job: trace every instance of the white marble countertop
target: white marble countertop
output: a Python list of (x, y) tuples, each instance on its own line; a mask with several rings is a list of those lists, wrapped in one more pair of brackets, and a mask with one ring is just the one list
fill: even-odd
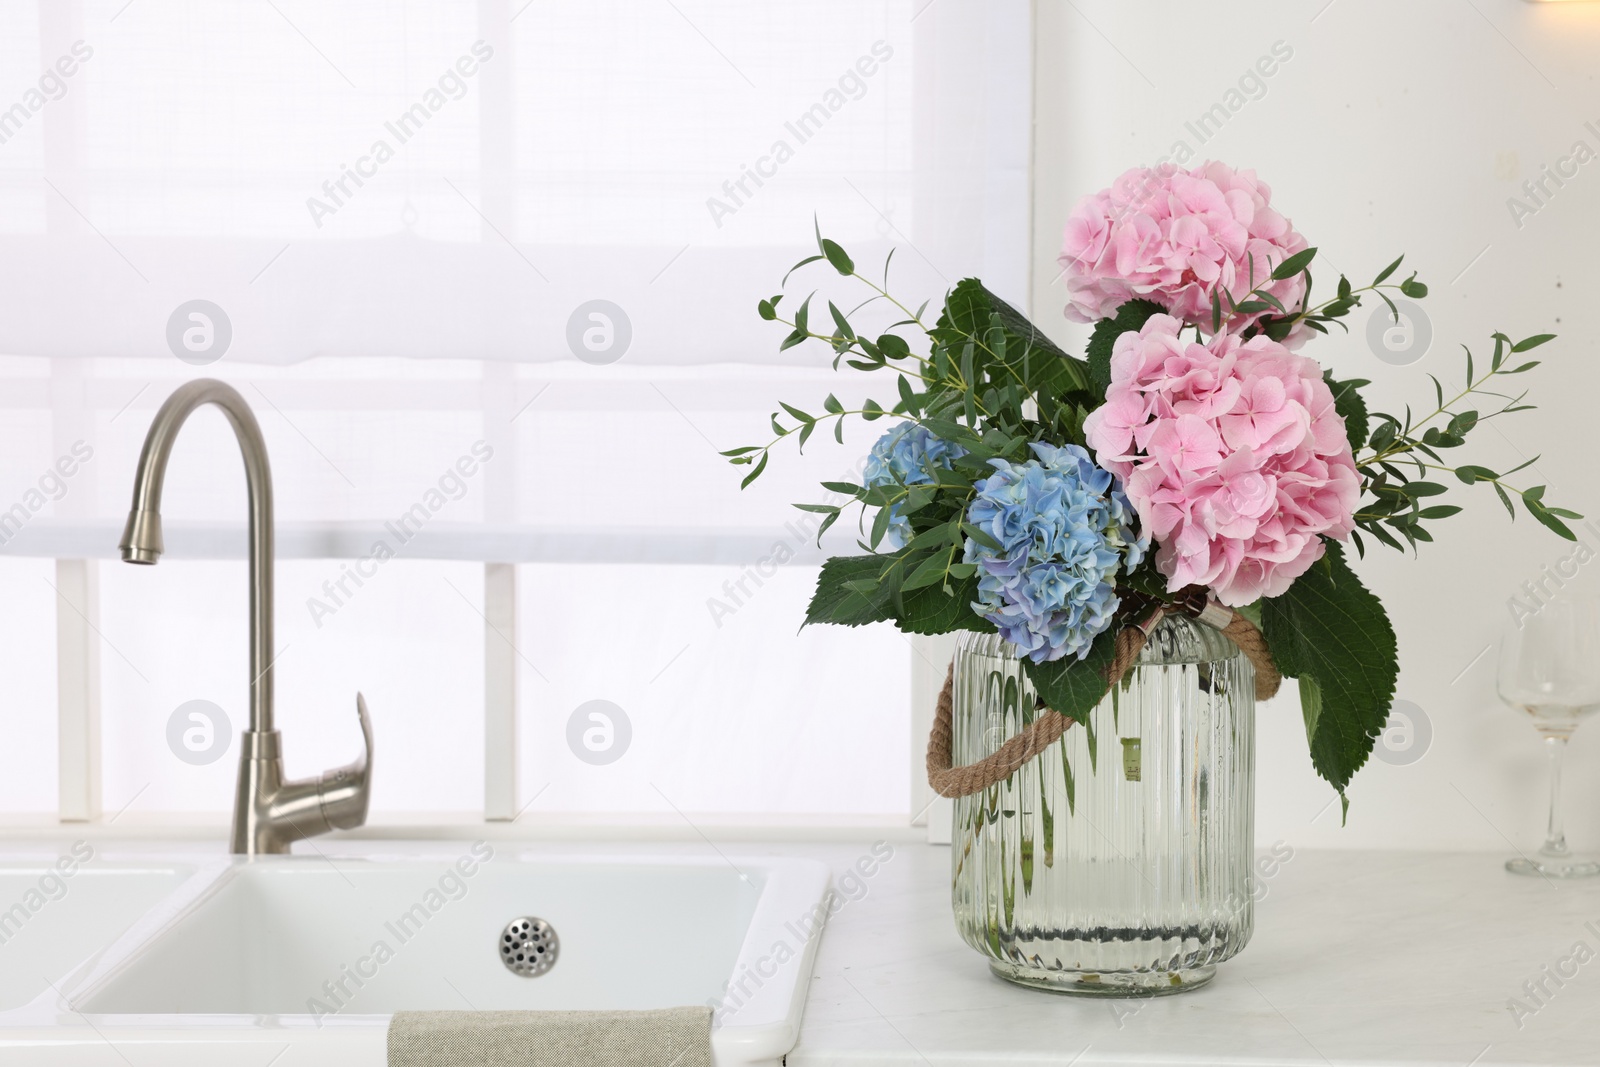
[[(1563, 884), (1509, 875), (1499, 855), (1299, 850), (1266, 881), (1252, 942), (1205, 987), (1185, 994), (1151, 999), (1091, 1000), (1027, 990), (991, 976), (984, 958), (960, 941), (951, 916), (948, 886), (949, 848), (898, 838), (889, 842), (656, 842), (651, 851), (701, 855), (724, 851), (809, 857), (828, 863), (844, 902), (827, 923), (797, 1045), (787, 1058), (788, 1067), (972, 1067), (1006, 1064), (1137, 1067), (1415, 1065), (1473, 1067), (1600, 1064), (1600, 879)], [(222, 855), (223, 841), (120, 841), (103, 828), (84, 830), (112, 855), (157, 848), (163, 854)], [(0, 838), (0, 858), (50, 851), (49, 841)], [(339, 849), (384, 851), (393, 843), (341, 837)], [(615, 843), (561, 843), (562, 852), (613, 851)]]
[[(1028, 1064), (1093, 1065), (1326, 1064), (1532, 1065), (1600, 1063), (1600, 880), (1562, 884), (1508, 875), (1497, 855), (1298, 851), (1267, 884), (1251, 943), (1207, 986), (1186, 994), (1142, 1000), (1088, 1000), (1027, 990), (991, 976), (984, 959), (959, 939), (950, 916), (947, 848), (899, 844), (831, 920), (821, 948), (799, 1043), (787, 1060), (789, 1067)], [(834, 847), (814, 850), (834, 864), (837, 880), (850, 857)], [(1550, 991), (1536, 1002), (1522, 987), (1531, 980)], [(1544, 969), (1572, 974), (1559, 987)], [(1514, 997), (1528, 1009), (1518, 1018), (1507, 1006)]]

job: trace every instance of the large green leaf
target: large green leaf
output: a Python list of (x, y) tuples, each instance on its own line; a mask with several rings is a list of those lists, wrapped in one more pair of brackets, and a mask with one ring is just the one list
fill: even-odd
[(987, 632), (993, 627), (970, 607), (977, 596), (977, 575), (950, 582), (951, 592), (945, 593), (942, 582), (902, 593), (898, 608), (888, 588), (864, 590), (860, 583), (875, 583), (894, 558), (877, 554), (833, 557), (823, 564), (805, 622), (856, 626), (891, 620), (904, 632), (920, 634), (941, 634), (963, 629)]
[(1136, 299), (1123, 303), (1113, 317), (1100, 320), (1095, 326), (1086, 350), (1089, 372), (1089, 389), (1102, 400), (1111, 381), (1110, 364), (1115, 341), (1122, 333), (1141, 329), (1150, 317), (1166, 310), (1153, 301)]
[(1334, 396), (1336, 413), (1344, 419), (1348, 439), (1354, 453), (1363, 448), (1367, 441), (1369, 422), (1368, 409), (1358, 389), (1370, 383), (1364, 380), (1336, 381), (1330, 372), (1325, 372), (1324, 377)]
[(980, 339), (996, 319), (1005, 334), (1006, 361), (1019, 366), (1026, 360), (1031, 370), (1047, 374), (1060, 381), (1061, 389), (1084, 390), (1089, 385), (1083, 362), (1069, 355), (1052, 341), (1025, 316), (986, 288), (977, 278), (967, 278), (959, 282), (948, 295), (945, 307), (935, 328), (935, 339), (950, 342), (953, 334)]
[(889, 561), (878, 555), (838, 556), (829, 559), (822, 565), (814, 594), (807, 611), (806, 624), (827, 623), (854, 627), (891, 618), (889, 600), (886, 594), (869, 596), (850, 588), (847, 583), (876, 580)]
[(948, 595), (939, 583), (903, 594), (902, 608), (896, 621), (901, 630), (910, 633), (930, 635), (965, 630), (990, 632), (994, 627), (974, 611), (971, 605), (978, 595), (978, 580), (975, 574), (964, 580), (951, 580)]
[[(1302, 679), (1302, 694), (1311, 698), (1305, 713), (1313, 765), (1342, 795), (1355, 772), (1365, 763), (1387, 719), (1395, 691), (1398, 669), (1396, 635), (1381, 603), (1350, 570), (1339, 545), (1329, 541), (1326, 556), (1280, 596), (1261, 602), (1264, 629), (1276, 664), (1286, 676)], [(1313, 682), (1316, 691), (1310, 694), (1304, 680)]]
[(1115, 633), (1113, 628), (1099, 635), (1084, 660), (1069, 658), (1037, 664), (1024, 657), (1023, 665), (1039, 697), (1045, 705), (1070, 719), (1087, 724), (1094, 709), (1106, 695), (1108, 688), (1105, 673), (1115, 655)]

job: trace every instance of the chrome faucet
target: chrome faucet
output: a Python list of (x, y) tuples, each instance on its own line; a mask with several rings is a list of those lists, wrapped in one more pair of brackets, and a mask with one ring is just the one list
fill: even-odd
[(139, 459), (131, 509), (119, 547), (124, 562), (154, 565), (163, 551), (160, 503), (165, 472), (176, 435), (190, 414), (203, 404), (215, 404), (226, 416), (240, 444), (247, 479), (250, 598), (250, 729), (241, 735), (241, 758), (232, 824), (231, 852), (246, 855), (288, 852), (293, 841), (338, 829), (348, 829), (364, 824), (369, 804), (372, 733), (364, 698), (357, 693), (357, 713), (364, 741), (364, 754), (353, 763), (324, 773), (317, 779), (284, 781), (280, 735), (273, 723), (273, 594), (274, 536), (271, 473), (260, 427), (243, 396), (226, 382), (202, 378), (180, 387), (165, 401), (152, 422)]

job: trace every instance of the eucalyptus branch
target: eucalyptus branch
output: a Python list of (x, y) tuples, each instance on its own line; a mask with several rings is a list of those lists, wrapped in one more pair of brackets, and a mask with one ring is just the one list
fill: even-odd
[[(866, 421), (873, 421), (887, 414), (902, 414), (896, 409), (886, 409), (870, 398), (862, 409), (845, 409), (831, 393), (824, 402), (825, 414), (818, 416), (811, 415), (786, 403), (779, 402), (783, 409), (798, 421), (795, 427), (784, 427), (778, 420), (777, 412), (772, 415), (772, 425), (775, 436), (765, 444), (744, 446), (718, 452), (735, 465), (754, 465), (754, 470), (741, 482), (741, 488), (746, 487), (764, 471), (772, 448), (798, 432), (798, 448), (802, 450), (815, 428), (830, 419), (835, 420), (835, 438), (842, 443), (843, 420), (850, 415), (859, 415)], [(908, 415), (911, 421), (921, 421)]]
[[(1440, 452), (1464, 445), (1468, 434), (1485, 419), (1532, 408), (1522, 403), (1525, 393), (1512, 397), (1483, 388), (1492, 378), (1526, 372), (1539, 364), (1534, 360), (1507, 367), (1507, 358), (1545, 344), (1553, 335), (1536, 335), (1515, 343), (1503, 333), (1494, 333), (1495, 347), (1488, 370), (1480, 376), (1476, 373), (1471, 349), (1466, 349), (1465, 387), (1448, 400), (1439, 379), (1430, 375), (1435, 388), (1437, 407), (1417, 421), (1408, 410), (1403, 420), (1391, 414), (1375, 413), (1378, 425), (1365, 435), (1366, 412), (1360, 411), (1364, 439), (1355, 450), (1357, 470), (1363, 477), (1363, 494), (1374, 498), (1353, 515), (1358, 529), (1393, 547), (1400, 547), (1398, 536), (1411, 543), (1433, 540), (1421, 522), (1452, 516), (1462, 510), (1454, 505), (1424, 504), (1426, 499), (1446, 492), (1445, 485), (1423, 480), (1430, 471), (1450, 473), (1463, 484), (1489, 483), (1513, 520), (1517, 510), (1512, 497), (1519, 498), (1530, 517), (1570, 541), (1576, 537), (1563, 520), (1581, 518), (1580, 514), (1544, 503), (1545, 485), (1517, 489), (1503, 479), (1534, 464), (1536, 457), (1502, 473), (1478, 464), (1447, 464)], [(1484, 416), (1475, 410), (1458, 410), (1463, 401), (1474, 394), (1496, 396), (1507, 403)], [(1415, 467), (1419, 480), (1410, 480), (1397, 463)], [(1358, 534), (1353, 536), (1359, 552), (1365, 550)], [(1436, 426), (1436, 421), (1447, 416), (1448, 423)]]
[[(1235, 302), (1231, 295), (1224, 292), (1230, 306), (1227, 316), (1223, 314), (1222, 297), (1213, 294), (1213, 333), (1239, 315), (1258, 316), (1257, 327), (1270, 338), (1281, 342), (1297, 327), (1303, 325), (1318, 332), (1328, 333), (1326, 323), (1335, 323), (1348, 332), (1348, 326), (1340, 320), (1362, 304), (1362, 294), (1373, 294), (1382, 299), (1398, 321), (1399, 311), (1393, 300), (1384, 290), (1395, 290), (1408, 298), (1419, 299), (1426, 297), (1429, 287), (1417, 280), (1416, 272), (1398, 282), (1387, 281), (1399, 267), (1404, 257), (1399, 257), (1387, 266), (1367, 285), (1357, 288), (1344, 275), (1340, 276), (1335, 297), (1316, 305), (1309, 305), (1312, 282), (1309, 266), (1317, 250), (1310, 247), (1290, 257), (1273, 270), (1267, 281), (1251, 290), (1243, 300)], [(1301, 273), (1306, 274), (1306, 289), (1300, 310), (1290, 313), (1279, 299), (1266, 291), (1266, 287)]]

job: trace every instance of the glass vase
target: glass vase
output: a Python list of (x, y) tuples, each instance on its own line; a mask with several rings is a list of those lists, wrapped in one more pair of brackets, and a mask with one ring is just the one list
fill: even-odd
[[(996, 786), (954, 801), (952, 901), (959, 931), (1001, 977), (1032, 987), (1083, 995), (1146, 996), (1190, 990), (1210, 980), (1217, 964), (1240, 952), (1252, 933), (1254, 669), (1222, 633), (1184, 617), (1168, 616), (1155, 627), (1135, 666), (1082, 724), (1071, 725), (1063, 737)], [(958, 767), (984, 758), (1043, 712), (1012, 645), (993, 634), (963, 633), (953, 663), (953, 758)]]

